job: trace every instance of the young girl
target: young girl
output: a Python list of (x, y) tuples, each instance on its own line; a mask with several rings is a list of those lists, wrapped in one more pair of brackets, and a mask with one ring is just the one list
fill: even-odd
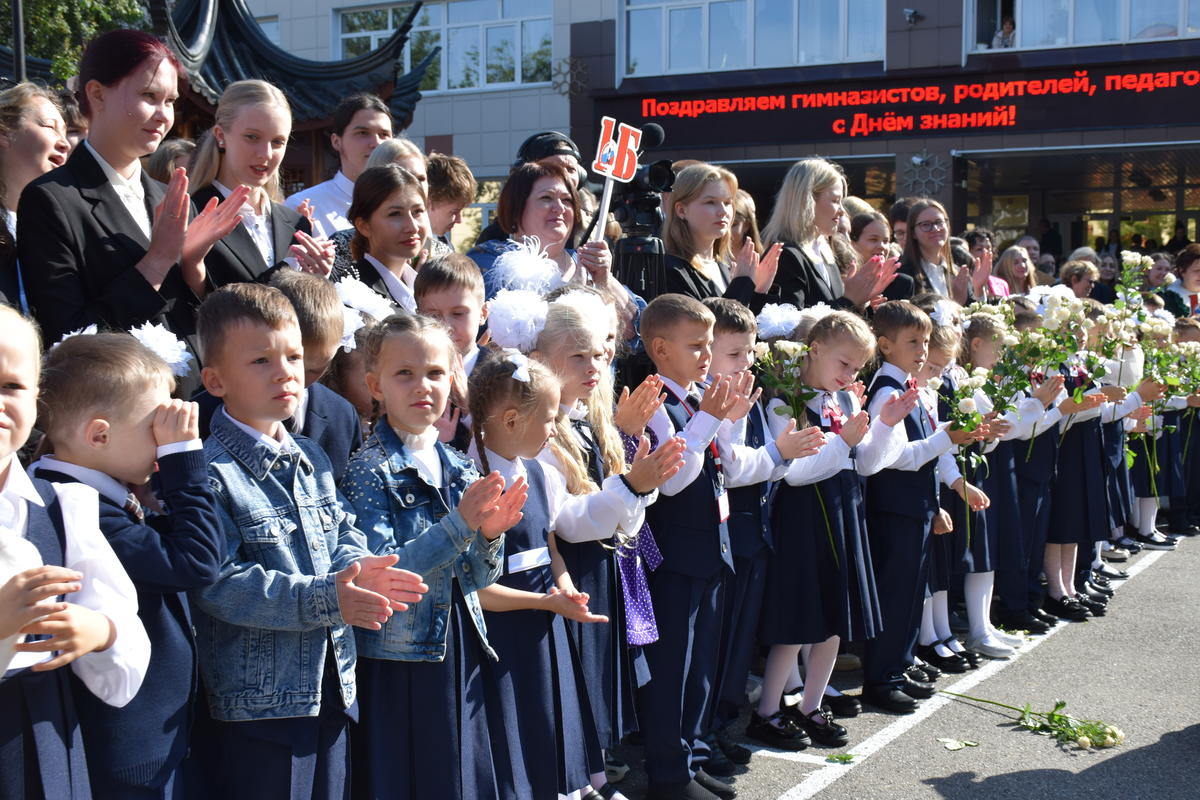
[(242, 223), (217, 243), (205, 259), (209, 280), (214, 288), (238, 281), (265, 281), (271, 272), (286, 262), (312, 274), (328, 275), (333, 263), (332, 247), (311, 237), (312, 226), (304, 211), (293, 210), (282, 204), (279, 169), (285, 155), (292, 122), (288, 100), (278, 88), (262, 80), (244, 80), (227, 85), (216, 106), (214, 126), (203, 135), (190, 162), (189, 174), (195, 202), (202, 206), (212, 198), (225, 199), (239, 185), (250, 189), (241, 211)]
[[(792, 461), (771, 509), (775, 555), (769, 566), (761, 638), (770, 645), (761, 698), (747, 728), (747, 736), (784, 749), (800, 749), (808, 739), (826, 746), (842, 746), (848, 741), (847, 732), (820, 708), (842, 638), (853, 640), (873, 637), (878, 630), (879, 612), (863, 509), (862, 478), (890, 465), (904, 443), (903, 430), (895, 427), (915, 406), (918, 394), (913, 390), (888, 400), (878, 418), (872, 423), (852, 393), (846, 391), (873, 354), (876, 339), (861, 318), (847, 312), (832, 312), (815, 323), (806, 339), (810, 348), (800, 380), (815, 391), (805, 408), (806, 422), (824, 429), (827, 441), (817, 455)], [(802, 645), (812, 645), (799, 709), (781, 708), (784, 691), (795, 688), (795, 667)], [(775, 411), (784, 401), (770, 401), (768, 417), (774, 435), (791, 423)]]
[(451, 361), (455, 352), (445, 328), (428, 318), (395, 314), (371, 328), (364, 347), (366, 383), (372, 396), (387, 408), (367, 442), (350, 463), (341, 487), (374, 554), (398, 554), (407, 567), (420, 570), (430, 588), (429, 602), (385, 624), (380, 631), (361, 631), (357, 672), (361, 714), (355, 742), (357, 794), (379, 798), (489, 798), (497, 793), (483, 694), (482, 663), (496, 657), (489, 645), (476, 591), (493, 582), (500, 573), (504, 531), (518, 521), (527, 490), (521, 478), (507, 486), (497, 473), (480, 479), (468, 460), (439, 442), (434, 422), (443, 414), (449, 393)]
[(529, 486), (522, 520), (506, 532), (504, 565), (497, 583), (478, 591), (490, 640), (500, 660), (483, 665), (493, 760), (501, 798), (552, 797), (586, 787), (598, 767), (590, 758), (600, 749), (575, 644), (564, 622), (569, 619), (584, 623), (608, 622), (606, 617), (589, 612), (587, 595), (575, 590), (550, 533), (562, 530), (560, 514), (568, 495), (559, 472), (546, 468), (535, 458), (556, 435), (561, 384), (546, 367), (515, 351), (504, 351), (498, 358), (475, 367), (469, 383), (469, 407), (472, 419), (473, 457), (486, 473), (495, 469), (507, 483), (524, 477)]
[[(412, 289), (416, 274), (412, 264), (424, 244), (426, 219), (426, 198), (424, 186), (412, 172), (394, 164), (366, 169), (354, 184), (354, 193), (348, 216), (356, 231), (350, 247), (355, 262), (348, 275), (360, 280), (381, 295), (410, 313), (416, 313), (416, 304)], [(345, 276), (334, 274), (334, 280)]]

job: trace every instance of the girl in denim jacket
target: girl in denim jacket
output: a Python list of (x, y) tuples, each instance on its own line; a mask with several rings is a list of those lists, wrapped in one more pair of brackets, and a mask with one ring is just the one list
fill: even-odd
[(360, 631), (357, 677), (362, 701), (360, 722), (354, 738), (355, 795), (376, 798), (492, 798), (498, 796), (482, 682), (482, 663), (497, 656), (490, 646), (476, 592), (499, 578), (506, 530), (519, 521), (526, 494), (525, 482), (517, 479), (507, 487), (497, 472), (481, 479), (465, 456), (439, 442), (435, 422), (444, 413), (449, 393), (453, 344), (441, 324), (423, 317), (396, 314), (379, 323), (365, 338), (366, 387), (386, 412), (348, 468), (342, 487), (374, 554), (398, 554), (401, 564), (421, 571), (429, 587), (427, 602), (391, 619), (380, 631)]

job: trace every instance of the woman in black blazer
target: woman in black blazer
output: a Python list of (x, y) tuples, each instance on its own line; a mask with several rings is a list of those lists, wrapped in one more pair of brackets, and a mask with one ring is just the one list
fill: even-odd
[(235, 82), (226, 88), (216, 106), (214, 126), (203, 136), (189, 163), (196, 206), (202, 207), (213, 199), (222, 200), (237, 186), (249, 187), (249, 195), (242, 211), (242, 223), (219, 241), (205, 260), (209, 285), (214, 288), (236, 282), (266, 282), (277, 268), (294, 265), (306, 271), (327, 277), (333, 265), (333, 247), (312, 238), (312, 222), (299, 212), (283, 205), (279, 184), (279, 168), (285, 154), (292, 123), (289, 102), (278, 88), (260, 79)]
[(676, 176), (662, 231), (665, 251), (663, 282), (659, 293), (680, 293), (699, 300), (720, 296), (739, 301), (757, 313), (767, 301), (766, 289), (771, 285), (778, 248), (772, 248), (761, 261), (750, 242), (742, 243), (735, 262), (731, 232), (734, 199), (737, 192), (737, 178), (729, 171), (717, 166), (702, 163), (686, 167)]
[[(79, 77), (81, 108), (90, 121), (89, 138), (75, 149), (67, 163), (30, 183), (20, 197), (18, 216), (18, 249), (20, 268), (30, 305), (47, 341), (54, 342), (65, 333), (93, 324), (123, 331), (146, 322), (162, 323), (187, 342), (197, 356), (194, 311), (206, 289), (204, 258), (214, 243), (233, 229), (244, 193), (193, 218), (184, 170), (178, 170), (167, 187), (142, 174), (139, 158), (154, 151), (172, 124), (181, 70), (174, 55), (157, 38), (135, 30), (115, 30), (91, 41), (81, 61)], [(182, 393), (198, 386), (198, 365), (180, 387)]]
[(804, 309), (822, 302), (835, 308), (861, 312), (892, 283), (896, 265), (869, 261), (858, 268), (851, 277), (844, 279), (836, 263), (827, 238), (837, 235), (839, 221), (844, 213), (842, 202), (846, 192), (846, 179), (839, 165), (819, 157), (800, 160), (790, 168), (777, 195), (770, 219), (762, 232), (764, 241), (780, 241), (785, 243), (771, 292), (773, 299)]

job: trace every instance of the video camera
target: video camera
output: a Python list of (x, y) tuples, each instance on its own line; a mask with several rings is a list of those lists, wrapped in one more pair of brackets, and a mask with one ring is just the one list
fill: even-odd
[[(622, 227), (624, 235), (617, 244), (615, 258), (615, 274), (620, 281), (648, 302), (662, 292), (664, 277), (664, 247), (659, 236), (663, 222), (662, 193), (672, 190), (674, 175), (671, 160), (660, 160), (639, 166), (632, 180), (624, 184), (619, 184), (613, 199), (613, 214)], [(642, 128), (642, 148), (648, 149), (660, 146), (666, 138), (662, 127), (655, 123), (650, 123)]]

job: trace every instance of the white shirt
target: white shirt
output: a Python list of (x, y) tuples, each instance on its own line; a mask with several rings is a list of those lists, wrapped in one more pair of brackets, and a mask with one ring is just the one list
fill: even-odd
[(307, 404), (309, 399), (309, 389), (306, 387), (298, 393), (298, 400), (296, 409), (292, 417), (294, 421), (294, 431), (303, 434), (305, 425)]
[(823, 279), (831, 291), (834, 284), (834, 274), (839, 271), (831, 249), (825, 237), (820, 237), (801, 246), (801, 250), (809, 257), (816, 268), (823, 271)]
[[(83, 573), (81, 590), (67, 596), (66, 601), (102, 613), (111, 621), (117, 633), (112, 646), (105, 651), (89, 653), (71, 663), (71, 669), (93, 694), (112, 707), (123, 707), (136, 695), (146, 674), (150, 656), (150, 643), (137, 612), (136, 590), (113, 550), (99, 529), (98, 494), (92, 487), (80, 484), (53, 484), (59, 501), (65, 529), (64, 567)], [(27, 503), (44, 507), (43, 501), (14, 454), (9, 456), (8, 475), (0, 494), (0, 529), (24, 537), (28, 518)], [(10, 665), (12, 669), (24, 668), (52, 659), (53, 653), (16, 653)]]
[(141, 173), (140, 161), (133, 161), (133, 175), (128, 179), (119, 174), (96, 150), (85, 138), (83, 143), (99, 165), (124, 206), (147, 238), (151, 237), (151, 221), (146, 208), (144, 189), (140, 181)]
[(300, 452), (300, 449), (288, 432), (286, 426), (281, 422), (278, 427), (279, 435), (278, 439), (269, 436), (230, 416), (223, 405), (220, 412), (238, 428), (252, 438), (276, 452)]
[(474, 345), (470, 353), (462, 357), (462, 366), (465, 374), (468, 378), (477, 364), (481, 353), (481, 349), (478, 345)]
[(935, 265), (921, 258), (921, 263), (923, 271), (929, 283), (930, 290), (942, 296), (949, 297), (949, 289), (946, 278), (946, 271), (943, 265), (939, 264)]
[[(905, 437), (905, 444), (899, 457), (888, 468), (910, 471), (917, 471), (930, 461), (952, 451), (954, 446), (946, 430), (948, 423), (939, 426), (935, 424), (937, 431), (925, 439), (909, 440)], [(872, 418), (877, 420), (883, 406), (891, 396), (899, 393), (894, 387), (885, 387), (876, 392), (870, 401), (868, 409)], [(888, 376), (899, 382), (902, 386), (907, 384), (910, 376), (888, 362), (883, 362), (875, 377)]]
[(296, 193), (286, 198), (284, 204), (296, 211), (307, 198), (313, 207), (313, 238), (327, 238), (338, 231), (354, 227), (346, 217), (352, 200), (354, 183), (339, 170), (331, 179)]
[[(846, 469), (853, 469), (865, 476), (872, 475), (890, 466), (900, 455), (908, 439), (902, 423), (891, 427), (877, 417), (872, 422), (865, 436), (856, 447), (852, 459), (850, 446), (842, 436), (829, 430), (825, 431), (825, 444), (817, 454), (791, 461), (783, 478), (789, 485), (796, 486), (815, 483), (833, 476)], [(767, 418), (773, 435), (777, 435), (788, 425), (788, 418), (773, 411), (784, 404), (782, 400), (776, 399), (769, 402)], [(817, 413), (821, 413), (826, 395), (818, 392), (806, 405)], [(797, 422), (799, 427), (807, 427), (807, 420)]]
[[(61, 460), (52, 455), (44, 455), (31, 465), (28, 470), (32, 476), (40, 468), (65, 474), (94, 489), (102, 496), (112, 502), (124, 506), (132, 493), (121, 482), (104, 472)], [(199, 439), (194, 439), (157, 447), (156, 458), (161, 459), (171, 454), (202, 450), (203, 442)]]
[(393, 427), (392, 430), (401, 440), (405, 446), (406, 450), (415, 463), (418, 472), (431, 486), (440, 487), (444, 486), (444, 475), (440, 457), (436, 448), (438, 433), (437, 427), (431, 427), (421, 434), (415, 434)]
[(380, 261), (369, 253), (364, 253), (364, 259), (373, 266), (380, 275), (391, 298), (395, 302), (411, 314), (415, 314), (417, 310), (415, 298), (411, 286), (415, 280), (416, 272), (411, 266), (405, 265), (402, 275), (398, 277)]
[[(271, 205), (269, 199), (265, 205), (265, 213), (259, 215), (247, 200), (242, 205), (239, 212), (242, 217), (242, 225), (246, 228), (268, 267), (274, 266), (276, 262), (273, 238), (271, 212)], [(220, 182), (214, 179), (213, 184), (223, 198), (228, 198), (232, 191)]]
[[(675, 436), (682, 436), (685, 442), (685, 449), (682, 455), (683, 466), (678, 473), (664, 483), (659, 490), (663, 495), (670, 496), (676, 495), (691, 484), (700, 474), (703, 468), (705, 450), (717, 434), (721, 421), (705, 411), (697, 411), (689, 420), (682, 431), (676, 431), (664, 405), (657, 410), (647, 426), (655, 435), (660, 445)], [(695, 386), (684, 388), (667, 377), (659, 374), (666, 388), (682, 401)]]

